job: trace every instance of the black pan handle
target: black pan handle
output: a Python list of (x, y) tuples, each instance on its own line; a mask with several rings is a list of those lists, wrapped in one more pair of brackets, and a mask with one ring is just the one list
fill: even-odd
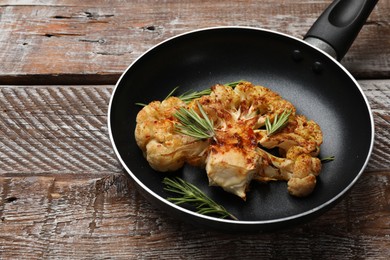
[[(347, 52), (372, 11), (378, 0), (335, 0), (321, 15), (312, 26), (304, 37), (305, 41), (313, 44), (327, 52), (338, 60), (341, 60)], [(328, 48), (333, 48), (333, 51)]]

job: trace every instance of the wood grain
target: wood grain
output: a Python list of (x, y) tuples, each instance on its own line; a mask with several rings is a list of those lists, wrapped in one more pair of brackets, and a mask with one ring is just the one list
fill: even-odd
[(390, 254), (389, 220), (390, 216), (390, 197), (389, 192), (390, 172), (365, 173), (348, 196), (340, 204), (317, 219), (307, 224), (286, 230), (262, 234), (229, 234), (196, 228), (188, 223), (179, 222), (159, 210), (154, 208), (138, 194), (133, 185), (124, 174), (103, 174), (93, 177), (81, 174), (69, 176), (61, 175), (22, 177), (0, 177), (0, 249), (3, 253), (1, 259), (17, 259), (21, 258), (40, 259), (44, 258), (67, 259), (89, 258), (110, 259), (207, 259), (211, 258), (222, 259), (284, 258), (315, 259), (357, 259), (364, 255), (368, 259), (383, 259)]
[(389, 101), (390, 85), (388, 80), (372, 80), (360, 82), (371, 103), (378, 132), (374, 151), (367, 170), (348, 196), (336, 207), (319, 218), (307, 224), (290, 229), (267, 234), (232, 235), (196, 228), (187, 223), (178, 222), (152, 206), (139, 194), (115, 158), (109, 142), (106, 124), (106, 109), (113, 86), (0, 86), (1, 113), (0, 120), (0, 174), (0, 249), (8, 259), (23, 258), (95, 258), (152, 258), (171, 259), (173, 255), (182, 258), (200, 259), (211, 258), (224, 259), (225, 255), (247, 259), (256, 258), (296, 257), (303, 258), (355, 258), (363, 255), (377, 258), (390, 253), (389, 223), (390, 215), (390, 156), (389, 145), (390, 105)]
[(213, 26), (237, 25), (259, 27), (275, 30), (302, 38), (316, 18), (331, 0), (307, 0), (303, 1), (271, 0), (258, 1), (248, 0), (204, 1), (99, 0), (91, 1), (69, 0), (0, 0), (0, 259), (388, 259), (390, 252), (390, 53), (390, 1), (383, 0), (379, 2), (347, 55), (342, 62), (359, 81), (372, 109), (376, 133), (372, 156), (361, 178), (342, 201), (329, 211), (309, 223), (270, 233), (232, 234), (203, 229), (178, 220), (157, 209), (142, 197), (116, 158), (110, 143), (107, 126), (108, 102), (116, 81), (129, 64), (149, 48), (170, 37), (195, 29)]
[(2, 87), (0, 91), (1, 106), (0, 127), (2, 149), (1, 153), (0, 173), (20, 172), (24, 173), (69, 172), (107, 172), (118, 171), (118, 164), (113, 154), (108, 137), (106, 112), (108, 108), (108, 102), (112, 88), (104, 86), (84, 87), (37, 87)]
[[(3, 65), (0, 69), (0, 84), (113, 84), (128, 65), (149, 48), (170, 37), (196, 29), (213, 26), (248, 26), (259, 27), (278, 31), (302, 38), (318, 16), (331, 1), (262, 1), (236, 0), (207, 2), (186, 0), (182, 1), (106, 1), (102, 0), (92, 1), (51, 1), (43, 3), (42, 1), (3, 1), (0, 5), (0, 59)], [(379, 2), (351, 49), (342, 62), (357, 78), (388, 78), (390, 74), (390, 40), (388, 36), (390, 32), (390, 1), (379, 1)]]
[[(112, 172), (119, 172), (120, 168), (111, 147), (107, 127), (107, 115), (108, 103), (113, 86), (99, 85), (101, 86), (4, 86), (0, 87), (0, 142), (0, 173), (8, 174), (12, 173), (35, 174), (53, 173), (57, 172), (60, 174), (68, 172), (76, 173), (85, 172), (91, 173)], [(371, 171), (390, 170), (390, 137), (388, 129), (390, 129), (390, 82), (386, 80), (360, 81), (373, 109), (374, 120), (376, 125), (376, 138), (373, 153), (368, 165), (367, 170)]]
[(375, 128), (375, 133), (374, 150), (371, 156), (371, 159), (367, 168), (367, 169), (372, 171), (377, 170), (385, 170), (389, 169), (390, 163), (390, 91), (390, 84), (389, 80), (372, 80), (370, 81), (361, 81), (359, 82), (364, 92), (367, 97), (373, 113)]

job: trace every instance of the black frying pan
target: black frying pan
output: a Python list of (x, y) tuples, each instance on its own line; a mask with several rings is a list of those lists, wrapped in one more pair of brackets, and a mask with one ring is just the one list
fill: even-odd
[[(193, 223), (229, 231), (269, 230), (304, 222), (324, 212), (341, 199), (357, 180), (365, 168), (373, 147), (374, 129), (372, 114), (367, 100), (358, 84), (351, 74), (336, 61), (341, 59), (348, 49), (375, 5), (377, 1), (355, 1), (335, 1), (316, 22), (306, 36), (305, 41), (272, 31), (254, 28), (236, 27), (209, 28), (180, 35), (163, 42), (148, 51), (135, 61), (122, 75), (113, 92), (109, 107), (108, 122), (110, 136), (115, 152), (123, 166), (144, 195), (153, 203), (182, 219)], [(180, 86), (179, 92), (205, 89), (215, 84), (236, 81), (242, 79), (265, 86), (279, 93), (297, 107), (297, 113), (303, 114), (319, 123), (323, 130), (324, 142), (321, 148), (320, 157), (334, 155), (336, 160), (330, 163), (324, 164), (314, 192), (308, 197), (300, 199), (290, 196), (287, 191), (285, 182), (262, 183), (252, 183), (246, 202), (218, 187), (209, 187), (205, 170), (188, 166), (174, 173), (160, 173), (151, 169), (135, 142), (134, 133), (136, 116), (140, 109), (135, 103), (140, 102), (147, 103), (154, 100), (162, 100), (175, 86)], [(195, 185), (237, 217), (239, 221), (221, 219), (197, 214), (189, 208), (183, 208), (169, 202), (164, 198), (172, 195), (163, 190), (162, 179), (168, 175), (179, 176)]]

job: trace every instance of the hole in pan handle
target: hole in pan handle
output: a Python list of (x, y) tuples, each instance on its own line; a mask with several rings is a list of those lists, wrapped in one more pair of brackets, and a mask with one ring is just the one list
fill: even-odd
[(303, 39), (308, 42), (323, 50), (338, 60), (341, 60), (347, 52), (364, 24), (378, 1), (379, 0), (335, 0), (321, 15), (312, 26)]

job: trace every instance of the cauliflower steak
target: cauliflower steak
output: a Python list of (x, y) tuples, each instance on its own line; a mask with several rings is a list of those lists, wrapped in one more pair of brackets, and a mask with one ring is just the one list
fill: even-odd
[[(186, 163), (206, 169), (210, 185), (219, 186), (226, 191), (234, 194), (245, 200), (247, 191), (252, 180), (264, 182), (275, 181), (287, 181), (287, 191), (293, 196), (302, 197), (309, 195), (314, 189), (316, 184), (316, 178), (319, 174), (321, 169), (321, 161), (317, 158), (322, 142), (322, 133), (318, 124), (302, 115), (296, 115), (296, 109), (290, 102), (284, 99), (278, 94), (263, 86), (256, 86), (249, 82), (241, 81), (234, 86), (223, 85), (219, 84), (212, 86), (209, 93), (185, 102), (179, 97), (169, 97), (162, 101), (154, 101), (144, 107), (137, 115), (135, 134), (136, 141), (150, 165), (154, 169), (162, 172), (178, 170)], [(212, 128), (212, 136), (205, 138), (193, 136), (177, 130), (179, 125), (182, 129), (189, 126), (189, 131), (194, 131), (192, 123), (196, 121), (193, 117), (184, 123), (177, 115), (178, 111), (192, 111), (199, 120), (209, 120)], [(276, 132), (270, 132), (268, 127), (277, 127)]]

